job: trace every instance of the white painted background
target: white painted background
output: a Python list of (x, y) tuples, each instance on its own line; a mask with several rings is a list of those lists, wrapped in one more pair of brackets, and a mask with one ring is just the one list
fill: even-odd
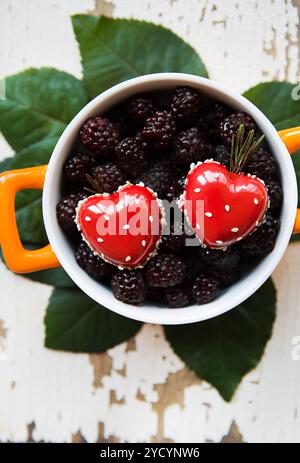
[[(98, 441), (167, 441), (190, 442), (221, 441), (228, 433), (232, 439), (253, 442), (300, 442), (300, 363), (291, 359), (291, 339), (300, 334), (300, 243), (290, 246), (274, 275), (279, 297), (278, 314), (272, 339), (259, 366), (244, 379), (231, 404), (225, 403), (214, 389), (183, 368), (181, 361), (173, 354), (163, 336), (160, 327), (145, 326), (133, 342), (123, 344), (100, 356), (77, 355), (53, 352), (43, 348), (43, 318), (51, 288), (12, 274), (0, 265), (0, 332), (6, 334), (6, 355), (0, 355), (0, 441), (25, 441), (29, 439), (57, 442), (77, 440)], [(296, 81), (299, 70), (299, 2), (290, 0), (117, 0), (112, 3), (99, 0), (96, 11), (119, 17), (132, 17), (151, 20), (169, 27), (191, 43), (201, 55), (208, 68), (211, 77), (242, 91), (259, 82), (276, 78)], [(69, 14), (95, 10), (95, 0), (0, 0), (1, 16), (0, 39), (0, 75), (9, 75), (30, 66), (53, 66), (81, 77), (79, 55), (69, 19)], [(0, 140), (1, 158), (11, 152), (5, 142)]]

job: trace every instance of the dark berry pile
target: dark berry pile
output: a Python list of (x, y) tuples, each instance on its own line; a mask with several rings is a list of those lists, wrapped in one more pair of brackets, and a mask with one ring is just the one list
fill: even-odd
[(205, 304), (214, 300), (220, 292), (236, 282), (247, 271), (273, 250), (280, 225), (280, 214), (283, 196), (279, 169), (265, 142), (252, 154), (244, 168), (244, 172), (256, 176), (265, 182), (270, 200), (270, 205), (263, 224), (247, 237), (226, 249), (218, 250), (200, 246), (187, 246), (187, 238), (193, 238), (193, 229), (188, 232), (180, 212), (169, 217), (168, 233), (164, 234), (157, 252), (143, 268), (132, 270), (121, 270), (96, 255), (81, 238), (74, 221), (77, 206), (79, 201), (94, 193), (112, 193), (128, 181), (132, 183), (142, 182), (156, 192), (160, 200), (177, 201), (183, 192), (186, 176), (192, 163), (212, 159), (229, 168), (232, 137), (237, 134), (240, 124), (244, 126), (245, 136), (253, 130), (257, 138), (261, 135), (255, 122), (249, 114), (235, 111), (223, 103), (213, 100), (195, 89), (187, 87), (180, 87), (161, 94), (139, 94), (110, 109), (106, 114), (90, 118), (82, 126), (78, 135), (78, 141), (64, 166), (62, 188), (63, 196), (57, 207), (57, 216), (59, 224), (73, 246), (78, 265), (94, 279), (111, 286), (114, 296), (125, 303), (140, 304), (147, 300), (154, 304), (177, 308), (195, 304)]

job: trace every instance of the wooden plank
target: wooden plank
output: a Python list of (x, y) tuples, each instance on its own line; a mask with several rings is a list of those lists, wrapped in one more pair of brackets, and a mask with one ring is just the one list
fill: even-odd
[[(112, 349), (106, 354), (89, 356), (52, 352), (43, 347), (43, 317), (51, 289), (12, 274), (1, 264), (0, 271), (0, 335), (6, 338), (7, 361), (0, 361), (0, 441), (29, 441), (148, 442), (241, 442), (299, 442), (300, 410), (299, 396), (300, 378), (299, 364), (291, 359), (291, 338), (300, 334), (299, 243), (290, 247), (274, 275), (279, 297), (279, 308), (273, 335), (261, 364), (244, 379), (232, 403), (227, 405), (214, 389), (187, 370), (171, 350), (160, 327), (145, 326), (135, 340)], [(35, 0), (2, 0), (0, 40), (5, 46), (0, 58), (1, 73), (7, 75), (31, 66), (54, 66), (81, 77), (78, 47), (75, 42), (69, 18), (72, 13), (86, 11), (102, 14), (151, 20), (169, 27), (193, 45), (201, 55), (212, 77), (242, 91), (263, 80), (284, 79), (296, 81), (299, 74), (299, 20), (300, 0), (229, 1), (215, 0), (131, 0), (97, 1), (91, 0), (43, 1), (38, 9)], [(0, 138), (0, 152), (3, 157), (12, 152), (4, 141)]]

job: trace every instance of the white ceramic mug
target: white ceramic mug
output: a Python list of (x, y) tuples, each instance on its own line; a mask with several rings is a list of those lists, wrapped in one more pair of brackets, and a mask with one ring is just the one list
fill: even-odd
[[(21, 273), (62, 266), (74, 282), (90, 297), (103, 306), (124, 316), (141, 321), (162, 324), (181, 324), (197, 322), (217, 316), (232, 309), (252, 295), (269, 277), (279, 262), (289, 242), (295, 224), (296, 231), (300, 231), (300, 216), (295, 220), (297, 212), (297, 185), (293, 165), (289, 154), (300, 147), (300, 127), (278, 133), (271, 123), (258, 108), (242, 96), (221, 84), (209, 79), (181, 73), (161, 73), (134, 78), (114, 86), (98, 96), (85, 106), (68, 125), (55, 147), (48, 166), (44, 166), (5, 172), (0, 177), (0, 240), (4, 257), (8, 265), (13, 271)], [(80, 128), (87, 118), (105, 113), (109, 109), (126, 98), (141, 92), (150, 92), (173, 88), (180, 85), (191, 86), (236, 109), (244, 111), (251, 115), (264, 134), (271, 150), (278, 163), (281, 173), (284, 195), (281, 216), (281, 226), (273, 252), (266, 257), (248, 274), (233, 285), (222, 292), (216, 300), (204, 305), (193, 305), (180, 309), (161, 308), (147, 303), (141, 306), (129, 305), (115, 299), (110, 289), (90, 277), (76, 262), (72, 248), (58, 224), (56, 214), (56, 206), (61, 198), (61, 186), (63, 166), (72, 149)], [(15, 220), (14, 199), (16, 192), (28, 188), (43, 188), (43, 217), (50, 244), (40, 250), (30, 251), (24, 249), (19, 238)]]

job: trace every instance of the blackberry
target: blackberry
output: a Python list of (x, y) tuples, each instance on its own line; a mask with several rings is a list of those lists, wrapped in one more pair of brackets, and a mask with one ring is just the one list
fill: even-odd
[[(187, 175), (190, 169), (190, 166), (183, 166), (178, 164), (174, 164), (172, 161), (172, 173), (174, 178), (177, 179), (181, 180), (182, 177), (186, 178)], [(171, 161), (173, 160), (171, 159), (170, 159)]]
[(232, 113), (231, 108), (224, 104), (219, 102), (212, 102), (207, 109), (207, 114), (206, 112), (205, 117), (199, 118), (198, 125), (201, 130), (201, 127), (206, 128), (205, 132), (206, 132), (209, 138), (214, 139), (219, 139), (219, 127), (222, 121)]
[(219, 128), (219, 134), (225, 145), (229, 147), (231, 146), (232, 139), (233, 135), (237, 133), (239, 126), (243, 124), (245, 132), (245, 138), (249, 131), (253, 129), (256, 130), (257, 128), (256, 124), (252, 117), (248, 114), (244, 112), (237, 112), (232, 114), (227, 117), (220, 123)]
[(232, 113), (232, 109), (225, 104), (223, 103), (217, 102), (213, 102), (209, 107), (208, 112), (206, 117), (209, 124), (215, 127), (216, 127), (227, 117)]
[(199, 249), (199, 257), (209, 265), (221, 270), (228, 270), (234, 267), (238, 264), (240, 257), (237, 246), (232, 245), (224, 249), (212, 249), (208, 247), (205, 248), (200, 246)]
[(174, 151), (172, 155), (172, 158), (175, 163), (188, 167), (192, 163), (196, 163), (196, 162), (211, 158), (214, 154), (214, 149), (211, 144), (204, 140), (202, 132), (196, 127), (193, 127), (181, 132), (176, 136), (174, 143)]
[(215, 268), (210, 268), (208, 274), (212, 277), (216, 279), (219, 283), (220, 288), (223, 289), (228, 287), (232, 285), (240, 279), (241, 275), (241, 267), (238, 265), (234, 266), (236, 267), (232, 267), (226, 271), (220, 271), (219, 269)]
[(274, 176), (278, 176), (279, 172), (277, 164), (271, 153), (264, 149), (265, 148), (259, 147), (256, 152), (252, 154), (252, 155), (245, 166), (244, 170), (252, 175), (255, 175), (262, 180), (266, 180)]
[(133, 135), (136, 129), (129, 119), (128, 116), (127, 112), (127, 108), (125, 104), (121, 104), (114, 107), (106, 113), (106, 117), (111, 121), (115, 123), (120, 132), (120, 139), (122, 139)]
[[(143, 138), (142, 134), (142, 130), (138, 130), (135, 136), (135, 137), (138, 142), (143, 149), (144, 151), (148, 153), (150, 148), (149, 144)], [(160, 152), (159, 155), (161, 154)]]
[(168, 191), (166, 193), (166, 198), (169, 202), (176, 201), (177, 201), (183, 192), (185, 184), (186, 175), (184, 175), (171, 181)]
[(156, 192), (159, 198), (163, 199), (165, 194), (169, 189), (170, 185), (172, 181), (172, 176), (170, 166), (168, 162), (163, 161), (159, 161), (152, 165), (149, 169), (136, 179), (139, 182), (143, 182), (146, 186), (150, 188), (155, 192)]
[(153, 114), (154, 110), (154, 104), (152, 98), (144, 94), (140, 94), (133, 97), (128, 100), (127, 105), (127, 110), (129, 118), (133, 120), (137, 124), (142, 125), (146, 120), (149, 117)]
[(219, 290), (219, 286), (218, 282), (215, 278), (204, 275), (199, 275), (194, 282), (192, 289), (193, 300), (198, 304), (205, 304), (210, 302), (214, 300), (218, 294)]
[(73, 193), (61, 199), (61, 200), (57, 205), (56, 209), (57, 213), (57, 219), (60, 226), (66, 234), (75, 235), (79, 232), (78, 231), (75, 223), (76, 209), (79, 201), (84, 199), (88, 196), (81, 192)]
[(162, 303), (165, 298), (164, 288), (154, 287), (148, 287), (147, 298), (149, 301), (157, 303)]
[(177, 87), (173, 95), (171, 102), (171, 109), (172, 113), (180, 125), (186, 125), (190, 124), (195, 121), (199, 113), (202, 104), (203, 98), (201, 94), (196, 90), (192, 88), (188, 87)]
[(119, 165), (125, 172), (134, 176), (139, 174), (144, 171), (147, 166), (147, 153), (144, 149), (141, 143), (135, 138), (124, 138), (116, 147), (116, 154), (118, 161)]
[(177, 285), (166, 289), (165, 296), (167, 303), (170, 308), (179, 308), (187, 306), (191, 304), (192, 300), (191, 292), (191, 288), (186, 284), (180, 284), (182, 285)]
[(114, 296), (119, 300), (126, 303), (131, 304), (139, 304), (143, 302), (146, 296), (147, 292), (147, 286), (143, 274), (140, 270), (127, 270), (123, 269), (116, 272), (111, 281), (111, 285)]
[(176, 127), (175, 120), (171, 113), (165, 110), (158, 110), (151, 116), (147, 119), (143, 128), (141, 134), (143, 140), (150, 143), (155, 149), (159, 150), (163, 150), (169, 147), (173, 140), (176, 132)]
[(196, 278), (198, 274), (199, 275), (207, 272), (208, 265), (201, 258), (197, 252), (198, 247), (194, 247), (185, 248), (185, 254), (183, 257), (185, 263), (186, 269), (186, 277), (188, 280), (192, 280)]
[(278, 231), (280, 227), (280, 221), (272, 216), (270, 212), (268, 212), (265, 219), (264, 223), (259, 226), (256, 231), (251, 234), (245, 238), (239, 243), (241, 251), (241, 254), (245, 260), (249, 257), (254, 259), (258, 257), (260, 258), (264, 257), (268, 254), (273, 251), (276, 242), (276, 238)]
[(183, 261), (178, 257), (174, 255), (170, 254), (159, 254), (150, 259), (145, 269), (145, 275), (149, 286), (160, 287), (165, 287), (174, 286), (182, 282), (184, 278), (185, 274), (185, 265)]
[(64, 166), (64, 174), (66, 179), (72, 182), (77, 182), (82, 184), (86, 183), (86, 175), (93, 166), (95, 166), (96, 162), (94, 158), (83, 153), (79, 153), (71, 158), (67, 160)]
[(215, 153), (213, 157), (215, 161), (216, 161), (223, 165), (228, 169), (229, 169), (230, 165), (230, 160), (231, 156), (230, 153), (224, 145), (218, 145), (215, 149)]
[(271, 179), (273, 180), (266, 181), (265, 185), (267, 189), (269, 197), (270, 203), (270, 209), (272, 212), (276, 212), (280, 210), (282, 204), (283, 196), (283, 192), (282, 187), (280, 183), (277, 179)]
[(114, 153), (115, 147), (119, 141), (120, 137), (120, 130), (119, 125), (105, 117), (96, 116), (88, 119), (83, 125), (80, 130), (79, 136), (82, 143), (90, 150), (96, 155), (103, 157), (107, 157), (113, 153)]
[(202, 115), (194, 122), (193, 126), (198, 127), (200, 131), (204, 134), (209, 135), (210, 130), (211, 128), (208, 123), (207, 120), (207, 115)]
[(183, 250), (185, 246), (186, 234), (185, 236), (184, 225), (182, 222), (176, 222), (169, 227), (169, 234), (163, 234), (161, 244), (161, 250), (172, 253), (177, 253)]
[(102, 279), (110, 277), (114, 271), (114, 267), (110, 264), (106, 262), (100, 257), (94, 254), (94, 253), (85, 242), (81, 242), (75, 253), (75, 257), (78, 264), (82, 269), (86, 271), (89, 275), (98, 280), (102, 280)]
[(101, 193), (105, 192), (108, 193), (112, 193), (117, 190), (119, 186), (124, 185), (126, 181), (126, 179), (124, 175), (118, 166), (112, 163), (105, 163), (105, 164), (97, 166), (92, 169), (90, 174), (92, 182), (92, 186), (97, 192)]

